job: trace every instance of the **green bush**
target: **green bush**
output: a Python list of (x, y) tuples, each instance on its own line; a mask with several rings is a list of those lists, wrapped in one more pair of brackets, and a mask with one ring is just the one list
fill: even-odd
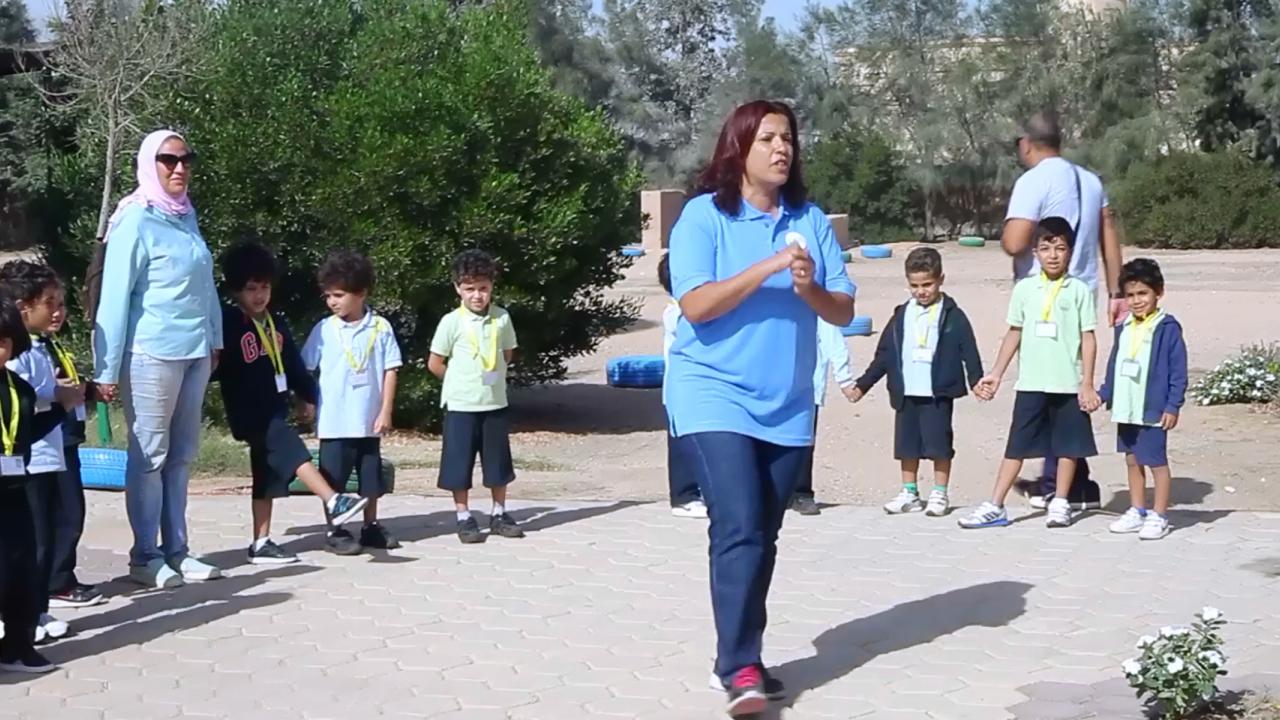
[(203, 162), (192, 189), (204, 233), (215, 251), (252, 232), (277, 249), (286, 268), (274, 303), (288, 314), (300, 338), (325, 311), (313, 279), (315, 270), (329, 250), (354, 247), (371, 255), (379, 277), (371, 303), (392, 321), (409, 365), (402, 374), (397, 424), (426, 427), (438, 418), (438, 383), (421, 366), (438, 320), (459, 303), (447, 276), (450, 261), (460, 250), (479, 246), (497, 257), (503, 269), (495, 300), (510, 310), (521, 344), (515, 382), (538, 382), (562, 377), (567, 358), (591, 351), (602, 337), (625, 327), (635, 315), (635, 305), (603, 296), (629, 262), (616, 251), (638, 238), (640, 177), (619, 135), (600, 111), (555, 90), (526, 39), (527, 8), (515, 0), (454, 6), (446, 0), (231, 0), (219, 9), (205, 74), (180, 92), (172, 110)]
[(913, 186), (907, 177), (901, 158), (884, 137), (874, 132), (853, 127), (846, 127), (808, 147), (805, 160), (805, 177), (815, 203), (830, 213), (849, 213), (851, 237), (865, 244), (897, 241), (906, 238), (918, 238), (918, 232), (911, 229), (919, 224), (918, 212), (912, 200)]
[(1185, 249), (1212, 249), (1280, 247), (1280, 189), (1270, 168), (1236, 153), (1223, 151), (1212, 153), (1176, 153), (1132, 167), (1115, 189), (1111, 199), (1122, 220), (1128, 242), (1137, 246)]

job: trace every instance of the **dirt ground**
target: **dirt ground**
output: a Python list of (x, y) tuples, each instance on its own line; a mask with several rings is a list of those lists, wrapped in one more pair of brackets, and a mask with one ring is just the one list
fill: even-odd
[[(512, 391), (515, 432), (512, 439), (519, 480), (512, 493), (519, 498), (664, 500), (665, 496), (665, 418), (659, 391), (614, 389), (604, 383), (604, 365), (611, 356), (661, 353), (661, 311), (666, 298), (656, 280), (657, 255), (651, 254), (638, 260), (612, 294), (643, 298), (643, 316), (625, 332), (602, 341), (596, 353), (572, 360), (564, 383)], [(1280, 292), (1280, 275), (1266, 272), (1280, 264), (1280, 250), (1240, 251), (1129, 251), (1127, 257), (1147, 254), (1162, 263), (1168, 287), (1164, 306), (1179, 318), (1186, 332), (1193, 380), (1245, 344), (1280, 341), (1280, 316), (1269, 309)], [(1170, 442), (1176, 502), (1187, 509), (1280, 509), (1280, 418), (1244, 406), (1202, 407), (1189, 405)], [(820, 418), (815, 465), (815, 486), (820, 502), (880, 504), (896, 491), (899, 470), (891, 455), (892, 415), (882, 383), (857, 405), (848, 404), (832, 386)], [(996, 246), (971, 250), (952, 244), (941, 246), (947, 277), (945, 288), (969, 314), (982, 347), (984, 364), (993, 362), (1002, 336), (1009, 289), (1009, 261)], [(956, 410), (957, 455), (952, 483), (954, 502), (968, 503), (987, 497), (1003, 447), (1013, 399), (1013, 371), (997, 400), (985, 404), (968, 397)], [(873, 317), (877, 333), (906, 292), (901, 263), (910, 246), (897, 246), (891, 260), (856, 259), (847, 268), (859, 288), (856, 311)], [(386, 454), (398, 464), (397, 491), (437, 495), (434, 484), (440, 446), (437, 440), (401, 433), (385, 441)], [(1114, 453), (1114, 431), (1105, 412), (1093, 415), (1100, 455), (1093, 463), (1095, 477), (1120, 510), (1128, 505), (1123, 458)], [(878, 335), (848, 339), (855, 373), (859, 375), (872, 354)], [(205, 492), (233, 492), (247, 485), (247, 478), (201, 478), (193, 489)], [(1111, 347), (1110, 334), (1101, 334), (1100, 365)]]

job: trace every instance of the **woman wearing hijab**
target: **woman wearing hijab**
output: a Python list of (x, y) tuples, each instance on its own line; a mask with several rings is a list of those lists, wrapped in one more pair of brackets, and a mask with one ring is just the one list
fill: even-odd
[(102, 286), (94, 328), (95, 380), (100, 394), (109, 400), (119, 394), (123, 401), (129, 441), (126, 475), (126, 509), (135, 540), (130, 552), (130, 578), (148, 587), (168, 588), (182, 585), (185, 580), (207, 580), (221, 576), (219, 569), (190, 556), (187, 541), (186, 506), (190, 465), (197, 453), (205, 388), (222, 346), (221, 314), (213, 276), (211, 254), (197, 226), (196, 215), (186, 195), (196, 155), (180, 135), (163, 129), (146, 136), (137, 155), (137, 189), (120, 202), (109, 222)]
[(781, 683), (766, 674), (761, 658), (767, 598), (775, 563), (780, 526), (814, 437), (814, 375), (819, 317), (839, 327), (852, 319), (855, 288), (846, 273), (832, 228), (824, 213), (807, 200), (801, 173), (799, 138), (795, 116), (786, 104), (760, 100), (736, 108), (723, 125), (711, 163), (699, 179), (700, 193), (686, 204), (670, 238), (670, 267), (674, 294), (682, 309), (668, 368), (666, 394), (671, 434), (683, 439), (708, 509), (711, 600), (717, 636), (717, 656), (712, 684), (728, 692), (728, 714), (734, 718), (764, 712), (768, 699), (783, 695)]

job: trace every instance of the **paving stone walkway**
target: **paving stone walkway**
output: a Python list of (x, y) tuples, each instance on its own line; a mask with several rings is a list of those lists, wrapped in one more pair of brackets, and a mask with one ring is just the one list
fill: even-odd
[[(121, 580), (129, 538), (121, 496), (94, 493), (83, 553), (86, 580), (106, 582), (113, 601), (93, 610), (62, 611), (76, 635), (46, 648), (63, 669), (37, 679), (0, 674), (0, 718), (43, 720), (190, 718), (257, 720), (397, 718), (547, 720), (586, 718), (704, 719), (721, 717), (721, 696), (706, 688), (713, 644), (706, 577), (705, 530), (700, 521), (673, 519), (662, 505), (624, 503), (513, 506), (530, 531), (528, 539), (462, 547), (453, 535), (452, 506), (442, 498), (393, 497), (384, 502), (386, 525), (407, 542), (402, 550), (344, 559), (321, 552), (316, 500), (294, 498), (277, 507), (276, 528), (305, 563), (272, 569), (245, 565), (248, 498), (192, 498), (192, 546), (228, 568), (228, 578), (168, 592), (143, 592)], [(832, 507), (816, 518), (787, 517), (771, 599), (766, 658), (793, 692), (770, 718), (982, 718), (1140, 718), (1141, 710), (1117, 680), (1137, 638), (1163, 625), (1187, 623), (1204, 604), (1224, 610), (1231, 677), (1279, 687), (1280, 640), (1280, 513), (1178, 513), (1179, 531), (1157, 544), (1106, 533), (1107, 516), (1086, 517), (1072, 529), (1047, 531), (1038, 516), (1002, 530), (960, 531), (952, 518), (889, 517), (871, 508)]]

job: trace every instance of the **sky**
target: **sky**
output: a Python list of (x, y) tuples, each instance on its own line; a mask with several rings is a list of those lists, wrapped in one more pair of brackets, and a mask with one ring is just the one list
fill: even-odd
[[(763, 15), (775, 17), (779, 28), (786, 30), (793, 29), (801, 16), (806, 5), (810, 0), (765, 0), (763, 8)], [(30, 14), (38, 29), (43, 33), (46, 18), (51, 14), (51, 10), (59, 0), (24, 0)], [(811, 0), (820, 6), (832, 6), (837, 4), (838, 0)], [(594, 0), (598, 11), (603, 5), (602, 0)]]

